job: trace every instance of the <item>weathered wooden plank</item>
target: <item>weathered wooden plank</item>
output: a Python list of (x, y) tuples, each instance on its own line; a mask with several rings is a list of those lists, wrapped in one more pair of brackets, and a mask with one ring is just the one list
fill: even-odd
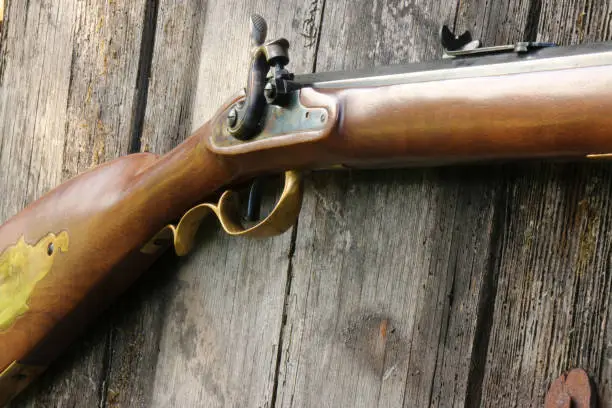
[(567, 0), (562, 2), (550, 0), (542, 1), (540, 18), (536, 30), (538, 40), (555, 42), (561, 44), (571, 44), (607, 40), (612, 39), (612, 3), (608, 0)]
[(469, 29), (474, 39), (480, 39), (483, 45), (487, 46), (512, 43), (519, 41), (536, 40), (533, 30), (537, 26), (541, 10), (541, 2), (528, 0), (505, 0), (492, 2), (479, 0), (462, 0), (459, 6), (456, 21), (456, 32), (460, 33)]
[(488, 288), (481, 275), (487, 271), (489, 258), (489, 231), (495, 229), (492, 207), (497, 197), (488, 193), (494, 190), (493, 178), (483, 181), (478, 169), (463, 170), (458, 174), (448, 171), (415, 171), (413, 175), (403, 172), (385, 172), (344, 174), (332, 179), (318, 175), (309, 186), (304, 215), (298, 225), (306, 231), (298, 235), (282, 363), (279, 396), (284, 406), (313, 406), (323, 396), (335, 406), (393, 406), (462, 405), (467, 391), (471, 360), (479, 351), (474, 349), (479, 301)]
[[(197, 80), (197, 71), (206, 12), (205, 2), (195, 0), (190, 2), (162, 1), (158, 3), (152, 40), (153, 50), (146, 100), (145, 116), (138, 144), (143, 151), (166, 152), (180, 142), (190, 130), (191, 105)], [(109, 360), (106, 397), (108, 406), (150, 407), (151, 403), (163, 324), (167, 306), (171, 301), (175, 284), (172, 280), (177, 263), (172, 254), (168, 254), (139, 280), (133, 286), (112, 309), (113, 327), (111, 344), (112, 356)]]
[[(487, 167), (437, 170), (402, 170), (315, 175), (310, 181), (299, 225), (293, 267), (287, 322), (283, 334), (283, 348), (279, 384), (279, 403), (283, 406), (316, 406), (323, 400), (331, 406), (463, 406), (470, 393), (470, 384), (480, 378), (471, 366), (482, 359), (480, 328), (486, 323), (478, 319), (486, 311), (491, 272), (499, 219), (494, 210), (499, 200), (495, 172)], [(372, 5), (368, 2), (333, 2), (326, 5), (317, 70), (352, 69), (367, 66), (440, 57), (437, 33), (443, 23), (454, 23), (456, 2), (382, 2)]]
[[(127, 312), (118, 322), (113, 337), (113, 357), (110, 365), (109, 401), (119, 406), (271, 406), (274, 396), (275, 372), (289, 258), (291, 233), (269, 240), (249, 240), (225, 237), (212, 222), (202, 228), (197, 249), (183, 261), (169, 260), (167, 265), (154, 268), (124, 300), (123, 307)], [(265, 16), (269, 24), (269, 38), (283, 35), (291, 41), (291, 70), (310, 72), (314, 59), (314, 43), (302, 36), (303, 20), (308, 19), (310, 1), (185, 1), (163, 0), (159, 5), (152, 70), (141, 144), (141, 148), (162, 154), (184, 139), (190, 131), (206, 121), (224, 101), (245, 83), (249, 58), (248, 17), (253, 11)]]
[[(464, 403), (468, 406), (480, 406), (482, 393), (482, 384), (486, 367), (486, 360), (497, 287), (499, 263), (499, 250), (502, 234), (505, 228), (507, 195), (503, 168), (495, 168), (494, 181), (489, 181), (495, 187), (488, 193), (499, 198), (494, 204), (494, 229), (488, 232), (490, 236), (488, 270), (482, 275), (484, 290), (479, 302), (476, 328), (467, 387)], [(540, 9), (537, 1), (507, 0), (494, 2), (469, 0), (460, 2), (455, 21), (455, 29), (457, 34), (470, 29), (474, 38), (480, 40), (483, 46), (506, 44), (526, 40), (535, 40), (532, 26), (537, 25)], [(450, 379), (446, 382), (447, 388), (442, 395), (448, 395), (449, 387), (454, 387), (457, 379)], [(453, 355), (457, 361), (461, 361), (462, 356)]]
[[(606, 344), (611, 282), (609, 266), (611, 220), (608, 208), (610, 197), (609, 179), (612, 175), (608, 166), (591, 164), (507, 165), (502, 183), (507, 199), (503, 209), (505, 220), (500, 248), (496, 256), (499, 267), (498, 282), (481, 400), (482, 406), (541, 406), (548, 384), (563, 371), (576, 366), (587, 369), (601, 386), (610, 383), (610, 373), (604, 369), (609, 348)], [(586, 2), (568, 1), (564, 2), (544, 1), (529, 7), (540, 11), (525, 32), (533, 32), (535, 39), (563, 43), (610, 39), (610, 5), (608, 1)]]
[[(484, 46), (503, 44), (526, 40), (537, 40), (535, 30), (537, 26), (541, 11), (541, 1), (532, 1), (514, 0), (495, 2), (479, 1), (460, 1), (455, 25), (456, 31), (470, 30), (475, 38), (480, 39)], [(478, 318), (479, 323), (477, 337), (474, 347), (478, 349), (479, 358), (474, 358), (465, 403), (470, 406), (478, 406), (482, 403), (489, 404), (487, 400), (482, 400), (482, 384), (486, 367), (486, 358), (493, 318), (493, 311), (498, 281), (499, 255), (502, 233), (505, 229), (507, 199), (507, 179), (501, 170), (496, 183), (496, 193), (500, 197), (495, 209), (496, 218), (495, 224), (499, 226), (490, 239), (495, 241), (491, 246), (497, 251), (491, 257), (492, 266), (484, 278), (489, 282), (487, 296), (483, 297)]]
[[(144, 2), (119, 3), (100, 0), (88, 0), (79, 2), (12, 1), (8, 3), (2, 30), (0, 69), (0, 166), (0, 220), (5, 220), (36, 198), (65, 179), (97, 163), (127, 152), (130, 141), (130, 120), (132, 112), (142, 28)], [(31, 387), (29, 391), (15, 402), (14, 406), (97, 406), (102, 388), (107, 326), (99, 323), (94, 330), (79, 341)]]
[(599, 381), (606, 330), (610, 283), (609, 262), (610, 238), (610, 218), (608, 208), (610, 171), (602, 166), (534, 166), (515, 169), (506, 184), (508, 199), (506, 211), (506, 223), (499, 258), (499, 277), (481, 401), (486, 406), (541, 406), (548, 384), (563, 371), (576, 366), (586, 369)]

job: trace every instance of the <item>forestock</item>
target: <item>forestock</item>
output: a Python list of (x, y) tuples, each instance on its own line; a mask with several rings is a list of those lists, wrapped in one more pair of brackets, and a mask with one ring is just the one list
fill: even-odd
[(330, 148), (341, 156), (341, 162), (350, 166), (403, 164), (412, 165), (424, 165), (525, 158), (597, 158), (612, 152), (612, 65), (594, 67), (459, 79), (391, 86), (384, 88), (347, 90), (339, 94), (343, 112), (342, 121), (337, 137), (329, 142)]
[[(272, 169), (303, 168), (363, 168), (443, 165), (456, 163), (537, 158), (572, 159), (612, 158), (612, 43), (590, 45), (589, 52), (583, 54), (580, 47), (540, 51), (554, 55), (538, 60), (526, 58), (507, 63), (494, 60), (490, 65), (472, 65), (459, 61), (445, 69), (399, 74), (372, 72), (341, 80), (325, 73), (296, 79), (309, 84), (300, 90), (301, 113), (307, 125), (295, 119), (296, 113), (275, 115), (274, 121), (291, 122), (292, 133), (273, 134), (267, 127), (249, 142), (232, 140), (220, 121), (214, 124), (210, 150), (235, 161), (247, 173), (255, 174)], [(312, 124), (318, 117), (321, 123), (317, 126)], [(230, 107), (219, 118), (227, 117)], [(299, 110), (290, 106), (287, 110)]]

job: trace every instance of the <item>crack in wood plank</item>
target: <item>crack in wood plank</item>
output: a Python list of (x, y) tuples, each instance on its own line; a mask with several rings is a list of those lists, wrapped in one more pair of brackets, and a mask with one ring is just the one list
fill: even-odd
[(286, 285), (283, 306), (282, 315), (277, 344), (276, 360), (274, 366), (274, 374), (272, 394), (270, 400), (270, 407), (272, 408), (276, 407), (276, 403), (282, 357), (283, 345), (287, 321), (287, 307), (290, 300), (291, 288), (293, 277), (293, 258), (295, 251), (295, 244), (297, 237), (297, 233), (299, 226), (297, 221), (292, 230), (290, 246), (288, 257), (289, 261), (287, 267)]
[(141, 151), (141, 139), (142, 135), (148, 96), (149, 81), (153, 59), (153, 52), (155, 44), (156, 30), (159, 0), (146, 0), (146, 4), (144, 13), (143, 30), (141, 37), (141, 45), (138, 66), (138, 74), (136, 80), (136, 91), (134, 95), (134, 112), (132, 116), (131, 137), (129, 152), (134, 153)]
[(530, 0), (525, 27), (523, 35), (523, 41), (532, 41), (532, 42), (537, 40), (537, 33), (538, 25), (540, 18), (542, 7), (542, 0)]
[[(270, 407), (275, 408), (276, 404), (279, 382), (281, 363), (283, 356), (283, 347), (286, 327), (288, 318), (287, 314), (287, 310), (291, 294), (291, 286), (293, 278), (293, 259), (295, 251), (299, 223), (297, 219), (292, 231), (289, 254), (289, 262), (287, 268), (286, 286), (283, 304), (282, 316), (277, 345), (277, 353), (274, 374), (273, 388)], [(325, 8), (326, 0), (322, 0), (319, 7), (319, 0), (313, 0), (310, 4), (308, 11), (309, 19), (316, 19), (317, 23), (316, 28), (316, 38), (314, 41), (314, 47), (312, 67), (312, 73), (316, 72), (317, 61), (325, 12)], [(309, 42), (305, 46), (310, 47)], [(285, 362), (289, 358), (285, 356)]]
[(497, 193), (492, 225), (487, 269), (481, 283), (481, 291), (483, 295), (479, 301), (475, 333), (473, 341), (470, 369), (468, 375), (464, 406), (471, 407), (481, 406), (482, 386), (484, 379), (488, 346), (493, 323), (495, 299), (497, 294), (498, 272), (500, 267), (501, 251), (503, 246), (505, 234), (504, 228), (508, 217), (507, 193), (508, 187), (505, 177)]

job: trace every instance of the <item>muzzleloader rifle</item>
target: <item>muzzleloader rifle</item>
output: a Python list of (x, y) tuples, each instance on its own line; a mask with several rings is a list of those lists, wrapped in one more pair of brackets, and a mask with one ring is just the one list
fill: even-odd
[[(177, 148), (162, 156), (146, 153), (129, 155), (100, 165), (58, 186), (0, 226), (0, 406), (5, 404), (49, 365), (95, 315), (99, 314), (171, 245), (180, 256), (191, 250), (196, 230), (204, 217), (214, 214), (230, 235), (264, 237), (281, 233), (293, 225), (300, 210), (302, 196), (299, 170), (311, 169), (425, 166), (526, 158), (563, 158), (576, 160), (612, 156), (612, 42), (563, 47), (537, 42), (522, 42), (506, 46), (483, 48), (466, 33), (456, 36), (444, 26), (440, 35), (446, 58), (424, 63), (379, 67), (371, 70), (294, 75), (287, 68), (289, 43), (284, 38), (266, 42), (267, 23), (257, 14), (251, 17), (252, 54), (246, 89), (228, 100), (213, 117)], [(246, 224), (232, 191), (226, 190), (215, 203), (197, 204), (201, 198), (263, 174), (285, 173), (285, 186), (275, 208), (262, 220)], [(257, 195), (253, 193), (247, 209), (251, 216), (256, 212)]]

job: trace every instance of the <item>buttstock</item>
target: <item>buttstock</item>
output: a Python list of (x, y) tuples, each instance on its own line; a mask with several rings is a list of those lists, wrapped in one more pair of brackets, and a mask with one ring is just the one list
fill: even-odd
[(41, 372), (69, 344), (85, 325), (105, 308), (157, 259), (168, 245), (158, 245), (154, 251), (142, 251), (143, 246), (170, 221), (178, 218), (197, 201), (231, 181), (233, 175), (222, 159), (206, 150), (202, 142), (209, 134), (209, 126), (205, 125), (183, 144), (164, 156), (145, 153), (131, 155), (114, 160), (75, 177), (40, 198), (0, 227), (0, 405), (4, 404)]

